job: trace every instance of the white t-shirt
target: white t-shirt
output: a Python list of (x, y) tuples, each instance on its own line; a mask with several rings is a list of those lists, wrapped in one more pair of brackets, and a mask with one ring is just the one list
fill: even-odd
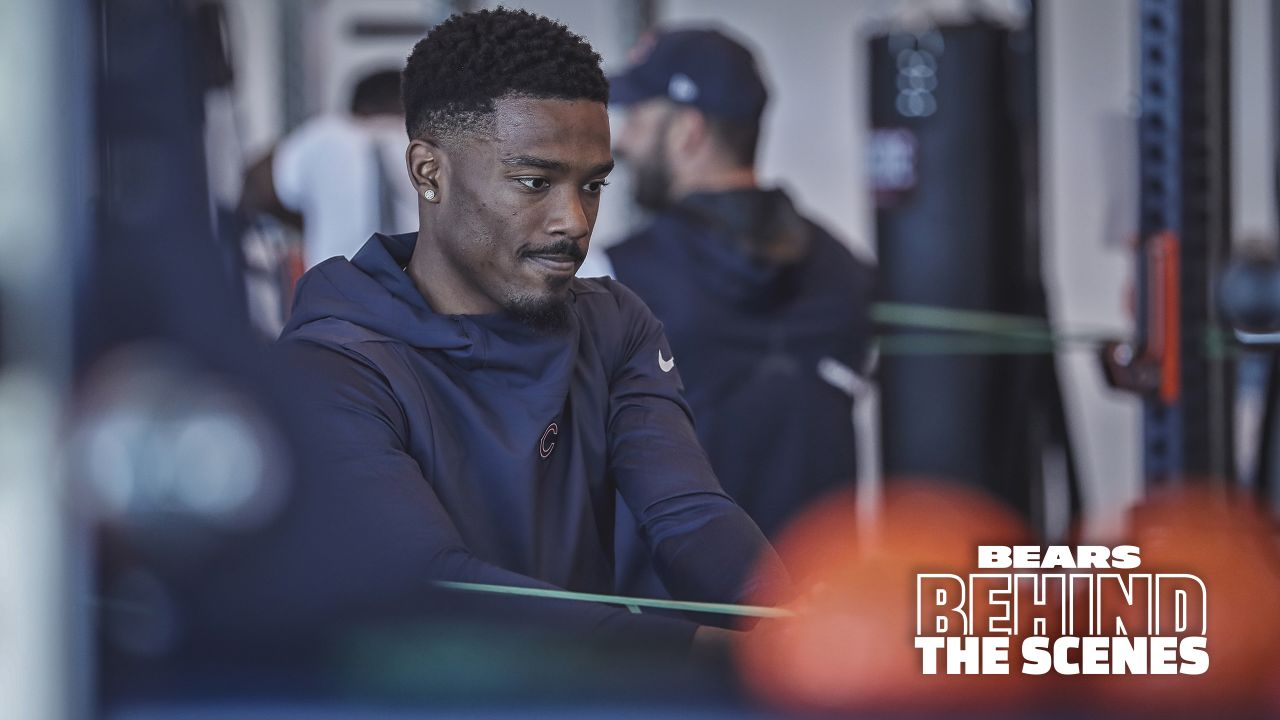
[(276, 195), (284, 206), (304, 217), (305, 262), (308, 268), (330, 257), (341, 255), (350, 258), (374, 232), (402, 233), (418, 230), (416, 193), (405, 168), (404, 156), (408, 141), (402, 120), (390, 117), (358, 118), (347, 116), (322, 116), (308, 121), (284, 138), (275, 149), (272, 171)]

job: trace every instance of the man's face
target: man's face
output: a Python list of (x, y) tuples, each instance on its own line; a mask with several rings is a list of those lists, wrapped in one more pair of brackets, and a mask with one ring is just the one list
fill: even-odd
[(673, 200), (671, 187), (672, 181), (667, 135), (676, 110), (675, 105), (662, 99), (652, 99), (635, 105), (628, 110), (615, 149), (620, 159), (631, 168), (634, 176), (634, 199), (641, 207), (653, 211), (659, 211), (670, 205)]
[(586, 254), (597, 214), (604, 180), (613, 167), (607, 112), (604, 104), (583, 100), (507, 98), (496, 101), (493, 133), (468, 134), (449, 142), (449, 174), (439, 212), (431, 221), (441, 223), (439, 236), (442, 253), (479, 305), (505, 309), (536, 326), (555, 327), (563, 324), (571, 280)]

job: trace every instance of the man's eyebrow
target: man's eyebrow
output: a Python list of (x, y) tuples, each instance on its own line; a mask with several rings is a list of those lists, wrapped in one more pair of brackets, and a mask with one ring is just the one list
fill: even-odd
[(557, 161), (531, 156), (520, 156), (503, 158), (502, 163), (509, 166), (520, 167), (532, 167), (554, 171), (563, 173), (568, 171), (568, 166), (564, 163)]
[[(519, 155), (501, 159), (504, 165), (515, 167), (533, 167), (561, 173), (569, 173), (569, 167), (566, 163), (534, 156)], [(587, 174), (591, 176), (606, 174), (612, 171), (616, 165), (612, 159), (607, 162), (599, 164), (591, 168)]]

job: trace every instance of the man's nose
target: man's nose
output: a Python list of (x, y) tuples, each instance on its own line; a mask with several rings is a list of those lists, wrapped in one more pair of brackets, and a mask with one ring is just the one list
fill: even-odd
[(564, 236), (572, 240), (577, 240), (590, 234), (591, 226), (583, 200), (577, 188), (565, 186), (558, 193), (548, 227), (549, 234)]

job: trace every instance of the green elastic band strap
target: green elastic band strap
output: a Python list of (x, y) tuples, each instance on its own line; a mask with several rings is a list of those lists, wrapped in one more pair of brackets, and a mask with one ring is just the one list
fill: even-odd
[(970, 310), (918, 304), (891, 302), (880, 302), (873, 305), (870, 313), (873, 320), (886, 324), (941, 330), (981, 332), (1036, 337), (1043, 337), (1052, 333), (1046, 319), (1038, 317)]
[(518, 596), (534, 597), (613, 604), (626, 607), (634, 613), (639, 613), (641, 607), (730, 615), (766, 618), (781, 618), (794, 616), (793, 612), (778, 608), (744, 605), (652, 599), (523, 587), (448, 581), (436, 581), (436, 585), (443, 588), (463, 591)]
[[(942, 331), (937, 333), (883, 334), (874, 336), (880, 355), (1038, 355), (1073, 350), (1095, 351), (1108, 342), (1127, 335), (1124, 331), (1098, 329), (1065, 333), (1054, 332), (1049, 322), (1042, 317), (960, 309), (911, 303), (882, 302), (873, 304), (870, 313), (873, 320), (883, 326)], [(1208, 358), (1227, 358), (1239, 356), (1243, 351), (1220, 325), (1211, 324), (1204, 329), (1203, 351)]]

